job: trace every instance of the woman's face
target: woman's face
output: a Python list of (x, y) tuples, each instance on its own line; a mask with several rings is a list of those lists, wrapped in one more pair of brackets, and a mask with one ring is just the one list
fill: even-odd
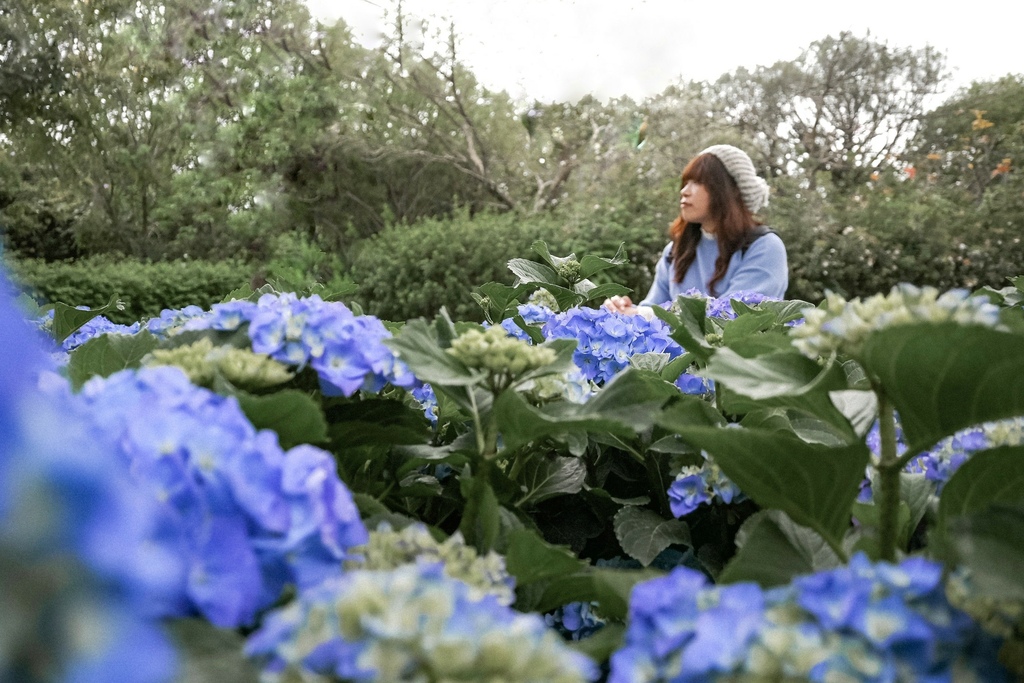
[(683, 220), (690, 223), (700, 223), (706, 230), (714, 226), (706, 226), (710, 208), (710, 196), (704, 185), (691, 180), (685, 183), (680, 191), (680, 214)]

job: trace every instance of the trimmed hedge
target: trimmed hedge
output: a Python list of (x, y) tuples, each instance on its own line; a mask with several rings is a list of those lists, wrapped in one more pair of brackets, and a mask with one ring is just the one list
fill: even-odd
[(40, 260), (9, 260), (7, 265), (15, 282), (39, 304), (60, 302), (94, 307), (106, 304), (112, 296), (117, 296), (126, 304), (125, 310), (107, 316), (114, 322), (126, 324), (156, 316), (165, 308), (181, 308), (188, 305), (196, 305), (207, 308), (230, 292), (249, 283), (251, 275), (248, 267), (238, 262), (183, 261), (150, 263), (129, 259), (92, 258), (83, 260), (48, 263)]

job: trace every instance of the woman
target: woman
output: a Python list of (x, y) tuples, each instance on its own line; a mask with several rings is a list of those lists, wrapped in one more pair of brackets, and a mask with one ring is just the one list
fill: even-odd
[(757, 292), (771, 298), (783, 298), (788, 286), (788, 268), (786, 250), (781, 238), (755, 218), (754, 214), (767, 204), (769, 192), (767, 183), (757, 175), (751, 160), (745, 152), (731, 145), (714, 145), (704, 150), (687, 165), (682, 174), (680, 196), (680, 214), (670, 226), (671, 241), (665, 248), (657, 264), (654, 281), (646, 297), (636, 307), (627, 296), (610, 298), (604, 304), (609, 310), (652, 317), (651, 306), (673, 301), (677, 296), (689, 290), (695, 290), (707, 296), (725, 297), (742, 292)]

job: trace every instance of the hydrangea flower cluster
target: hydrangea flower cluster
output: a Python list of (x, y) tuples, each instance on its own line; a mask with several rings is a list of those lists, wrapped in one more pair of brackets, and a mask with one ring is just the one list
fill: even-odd
[[(530, 303), (518, 306), (518, 313), (527, 325), (534, 325), (541, 328), (555, 313), (553, 309), (547, 306)], [(518, 326), (510, 317), (501, 322), (500, 326), (511, 336), (529, 342), (530, 338), (523, 329)]]
[(8, 299), (6, 279), (0, 271), (0, 399), (0, 602), (5, 606), (0, 617), (3, 647), (0, 656), (0, 679), (34, 682), (59, 680), (104, 681), (115, 670), (119, 680), (131, 683), (155, 683), (172, 679), (176, 655), (147, 609), (151, 599), (167, 590), (178, 568), (176, 558), (144, 546), (155, 519), (153, 507), (128, 481), (122, 468), (108, 455), (114, 443), (89, 439), (83, 424), (74, 418), (65, 396), (48, 396), (39, 389), (40, 382), (60, 382), (43, 352), (39, 338)]
[(949, 479), (970, 456), (979, 451), (1004, 446), (1012, 446), (1024, 444), (1024, 419), (1019, 417), (1000, 421), (987, 423), (963, 430), (940, 442), (929, 451), (914, 458), (908, 465), (907, 470), (913, 472), (921, 472), (928, 479), (936, 484), (936, 495), (941, 494), (942, 489)]
[(678, 377), (674, 383), (683, 393), (692, 395), (703, 396), (710, 394), (714, 392), (714, 381), (708, 378), (702, 377), (684, 372)]
[(355, 316), (347, 306), (339, 302), (326, 302), (316, 295), (300, 298), (290, 293), (265, 294), (256, 302), (238, 300), (214, 305), (208, 314), (187, 320), (181, 328), (185, 330), (213, 329), (223, 331), (235, 331), (247, 323), (253, 351), (264, 354), (287, 365), (303, 367), (309, 364), (318, 374), (324, 394), (350, 396), (360, 389), (373, 392), (378, 391), (387, 383), (409, 389), (418, 382), (408, 369), (383, 342), (392, 336), (380, 320), (372, 316)]
[(709, 585), (703, 574), (681, 566), (667, 576), (638, 585), (633, 591), (625, 646), (612, 656), (610, 683), (735, 680), (743, 676), (757, 680), (866, 681), (877, 682), (902, 680), (963, 681), (1006, 681), (1007, 674), (997, 662), (997, 642), (978, 628), (968, 615), (950, 605), (943, 591), (941, 565), (919, 558), (910, 558), (897, 565), (870, 562), (863, 554), (857, 554), (848, 566), (800, 577), (787, 586), (765, 591), (755, 584)]
[(413, 388), (410, 393), (412, 397), (422, 408), (425, 416), (436, 429), (438, 418), (438, 407), (437, 398), (432, 386), (426, 382)]
[(277, 386), (290, 380), (293, 375), (287, 366), (266, 356), (249, 350), (227, 346), (215, 346), (209, 338), (202, 338), (193, 343), (169, 349), (156, 349), (142, 359), (142, 365), (148, 367), (171, 365), (181, 368), (188, 376), (191, 383), (212, 389), (215, 377), (221, 376), (237, 387), (256, 390)]
[(731, 320), (737, 318), (731, 303), (736, 300), (744, 304), (752, 306), (770, 300), (775, 300), (759, 292), (753, 291), (739, 291), (726, 296), (716, 298), (708, 296), (696, 289), (690, 289), (683, 293), (683, 296), (706, 299), (706, 313), (707, 317)]
[(114, 323), (102, 315), (90, 319), (75, 332), (66, 338), (61, 345), (61, 350), (68, 353), (92, 339), (106, 334), (133, 335), (139, 331), (140, 323), (136, 322), (132, 326)]
[(447, 352), (470, 368), (486, 370), (490, 375), (512, 378), (549, 364), (555, 360), (556, 354), (551, 348), (534, 346), (510, 335), (500, 325), (484, 329), (471, 329), (461, 334), (453, 340)]
[(206, 310), (193, 304), (180, 309), (164, 309), (159, 316), (146, 321), (145, 328), (160, 339), (165, 339), (181, 331), (183, 327), (189, 320), (206, 315)]
[(564, 638), (575, 641), (587, 638), (594, 634), (606, 624), (606, 620), (595, 612), (596, 603), (588, 602), (572, 602), (544, 615), (545, 624), (558, 631)]
[(551, 317), (542, 329), (545, 339), (568, 338), (577, 340), (577, 347), (573, 357), (575, 363), (581, 370), (584, 378), (599, 384), (605, 384), (616, 374), (628, 367), (630, 356), (643, 353), (667, 353), (672, 359), (682, 354), (683, 350), (670, 336), (670, 329), (659, 319), (647, 320), (641, 316), (630, 316), (602, 309), (575, 308)]
[(296, 678), (295, 670), (351, 681), (462, 681), (499, 680), (511, 683), (574, 683), (596, 679), (597, 671), (593, 661), (567, 648), (562, 639), (537, 615), (517, 613), (491, 596), (475, 599), (466, 584), (445, 576), (441, 564), (419, 563), (385, 571), (350, 571), (282, 609), (271, 612), (247, 643), (247, 654), (267, 661), (267, 671)]
[(727, 504), (746, 500), (746, 496), (742, 493), (737, 485), (725, 476), (720, 467), (712, 460), (708, 454), (701, 451), (704, 461), (700, 466), (684, 466), (668, 489), (670, 508), (675, 517), (680, 518), (691, 513), (703, 504), (708, 504), (717, 499)]
[[(956, 471), (976, 452), (1002, 446), (1014, 446), (1024, 444), (1024, 418), (1019, 417), (987, 423), (962, 430), (938, 443), (931, 449), (914, 457), (905, 468), (905, 472), (921, 474), (935, 485), (934, 495), (940, 495), (945, 485)], [(879, 427), (877, 421), (865, 438), (876, 464), (880, 456), (880, 442)], [(859, 502), (871, 502), (872, 494), (870, 480), (865, 477), (858, 498)], [(897, 454), (902, 455), (907, 449), (898, 417), (896, 423)]]
[(117, 443), (118, 454), (139, 488), (160, 504), (162, 528), (152, 542), (180, 556), (187, 565), (180, 577), (176, 599), (161, 609), (166, 617), (200, 613), (216, 626), (229, 627), (250, 624), (258, 611), (277, 599), (286, 584), (295, 584), (301, 592), (338, 573), (350, 547), (365, 543), (368, 536), (347, 488), (337, 477), (334, 460), (327, 452), (304, 444), (283, 452), (272, 430), (256, 431), (234, 400), (194, 386), (179, 368), (156, 367), (91, 379), (76, 397), (80, 416), (92, 423), (94, 436)]
[(370, 532), (369, 543), (365, 546), (352, 549), (353, 557), (345, 563), (346, 569), (388, 570), (420, 561), (441, 563), (445, 574), (466, 583), (473, 598), (480, 598), (488, 594), (495, 596), (500, 603), (510, 606), (515, 600), (515, 579), (506, 571), (504, 557), (492, 551), (480, 557), (476, 550), (466, 544), (461, 534), (457, 532), (442, 542), (438, 542), (421, 522), (412, 524), (397, 532), (386, 521)]
[(862, 301), (858, 298), (851, 301), (829, 291), (821, 307), (804, 309), (805, 323), (793, 329), (794, 345), (803, 353), (812, 358), (827, 356), (837, 350), (855, 358), (859, 356), (868, 337), (872, 332), (895, 326), (919, 322), (953, 322), (994, 327), (999, 324), (999, 308), (983, 296), (971, 296), (967, 290), (955, 289), (941, 294), (933, 287), (920, 288), (907, 284), (901, 284), (892, 288), (888, 295), (879, 294)]

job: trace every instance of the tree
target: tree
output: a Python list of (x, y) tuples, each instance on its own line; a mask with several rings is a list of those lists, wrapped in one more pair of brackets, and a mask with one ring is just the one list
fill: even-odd
[(843, 31), (837, 39), (830, 36), (813, 43), (796, 60), (750, 71), (741, 69), (717, 81), (722, 110), (729, 121), (757, 142), (766, 165), (775, 175), (801, 168), (812, 188), (818, 186), (820, 173), (828, 173), (833, 187), (845, 193), (863, 185), (873, 172), (900, 154), (927, 108), (928, 98), (936, 93), (945, 76), (945, 57), (929, 46), (922, 49), (896, 48)]

